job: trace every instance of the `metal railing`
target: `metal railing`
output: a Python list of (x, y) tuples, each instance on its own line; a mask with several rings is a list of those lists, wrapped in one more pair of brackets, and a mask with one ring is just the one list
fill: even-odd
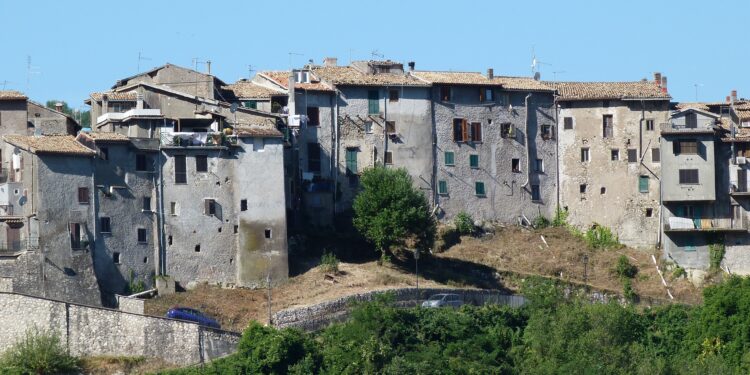
[(749, 230), (748, 222), (745, 220), (737, 220), (733, 218), (695, 218), (691, 219), (693, 223), (692, 227), (684, 227), (682, 226), (673, 228), (669, 223), (664, 223), (664, 231), (710, 231), (733, 230)]
[(176, 133), (170, 132), (160, 133), (160, 142), (162, 146), (181, 147), (186, 147), (190, 146), (194, 147), (198, 146), (213, 147), (218, 146), (233, 145), (237, 144), (237, 135), (228, 135), (218, 132), (182, 132)]
[(706, 127), (694, 126), (690, 127), (684, 124), (665, 123), (661, 123), (660, 128), (661, 132), (688, 132), (686, 133), (693, 132), (701, 132), (712, 131), (712, 127)]

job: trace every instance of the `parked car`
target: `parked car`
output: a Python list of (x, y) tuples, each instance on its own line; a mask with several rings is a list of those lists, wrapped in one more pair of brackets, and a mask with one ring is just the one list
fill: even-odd
[(428, 299), (422, 303), (422, 307), (451, 307), (458, 308), (464, 304), (460, 296), (456, 294), (437, 294), (432, 296)]
[(214, 328), (221, 328), (219, 323), (216, 320), (209, 317), (197, 310), (189, 308), (181, 307), (174, 307), (169, 309), (165, 317), (176, 319), (184, 320), (194, 322), (206, 326)]

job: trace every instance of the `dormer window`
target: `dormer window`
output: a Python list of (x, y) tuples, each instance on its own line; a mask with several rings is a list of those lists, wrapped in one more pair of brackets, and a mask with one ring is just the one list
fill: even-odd
[(298, 83), (310, 83), (310, 73), (307, 71), (296, 71), (294, 77), (295, 75), (295, 82)]

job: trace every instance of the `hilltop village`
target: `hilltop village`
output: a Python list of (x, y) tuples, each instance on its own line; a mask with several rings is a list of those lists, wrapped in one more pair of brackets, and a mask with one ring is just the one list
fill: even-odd
[(662, 256), (687, 269), (708, 269), (711, 244), (721, 242), (726, 248), (722, 267), (733, 273), (750, 274), (748, 211), (750, 207), (747, 166), (750, 155), (750, 103), (732, 91), (724, 100), (702, 103), (673, 103), (665, 76), (658, 74), (629, 82), (551, 82), (529, 77), (510, 77), (487, 72), (420, 71), (414, 62), (354, 61), (345, 67), (332, 58), (293, 70), (260, 72), (251, 79), (228, 83), (209, 73), (168, 64), (114, 82), (111, 87), (94, 88), (85, 103), (91, 107), (91, 127), (83, 127), (60, 108), (47, 108), (17, 91), (0, 91), (0, 223), (0, 289), (5, 291), (94, 306), (113, 306), (135, 279), (149, 289), (161, 281), (187, 287), (200, 283), (249, 288), (282, 283), (289, 275), (290, 235), (304, 228), (331, 228), (350, 217), (362, 170), (376, 166), (407, 169), (417, 188), (425, 194), (438, 221), (447, 222), (464, 210), (480, 221), (516, 224), (566, 211), (571, 224), (582, 229), (599, 224), (610, 228), (626, 246), (661, 251)]

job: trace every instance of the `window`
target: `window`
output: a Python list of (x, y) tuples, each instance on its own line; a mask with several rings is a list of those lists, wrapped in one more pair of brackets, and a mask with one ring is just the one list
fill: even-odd
[(564, 130), (572, 130), (573, 128), (573, 118), (571, 117), (564, 117), (563, 121), (564, 123)]
[(267, 239), (271, 239), (272, 237), (272, 230), (267, 228), (267, 229), (264, 230), (264, 237)]
[(646, 121), (645, 119), (646, 131), (653, 131), (654, 129), (654, 120), (652, 119), (647, 119)]
[(470, 139), (470, 134), (469, 125), (466, 119), (457, 118), (453, 120), (454, 132), (454, 142), (468, 142)]
[(484, 101), (489, 102), (495, 101), (494, 100), (494, 93), (492, 89), (490, 88), (485, 88), (484, 91)]
[(612, 138), (613, 136), (613, 116), (611, 115), (603, 115), (603, 138)]
[(167, 239), (168, 239), (168, 245), (170, 245), (170, 247), (173, 243), (173, 236), (171, 235), (169, 235)]
[(542, 125), (541, 128), (541, 136), (543, 140), (548, 140), (553, 139), (553, 129), (552, 125)]
[(660, 149), (658, 148), (652, 148), (652, 162), (655, 163), (660, 163)]
[(146, 243), (147, 241), (147, 230), (144, 228), (138, 228), (137, 231), (137, 241), (140, 243)]
[(589, 162), (590, 160), (589, 148), (581, 148), (581, 162)]
[(71, 241), (71, 248), (74, 250), (80, 250), (84, 248), (84, 244), (82, 240), (81, 225), (80, 223), (69, 223), (69, 230)]
[(371, 121), (366, 121), (365, 124), (365, 133), (368, 134), (372, 134), (373, 132), (372, 128), (373, 126), (373, 122)]
[(113, 263), (115, 264), (119, 264), (121, 263), (120, 254), (119, 252), (113, 252)]
[(175, 184), (187, 184), (186, 159), (185, 155), (174, 155), (174, 165), (175, 163), (174, 172)]
[(247, 199), (242, 199), (240, 203), (240, 210), (243, 211), (247, 211), (248, 208)]
[(196, 244), (194, 247), (194, 252), (200, 252), (201, 250), (201, 246), (200, 244)]
[(321, 151), (320, 144), (316, 143), (308, 143), (307, 146), (308, 168), (308, 172), (321, 172)]
[(544, 173), (544, 166), (543, 159), (536, 159), (535, 163), (535, 167), (534, 171), (537, 173)]
[(109, 151), (107, 147), (100, 147), (99, 150), (99, 155), (102, 160), (108, 160), (109, 158), (108, 151)]
[(479, 168), (479, 155), (475, 154), (471, 154), (469, 157), (469, 160), (470, 168), (476, 169)]
[(170, 215), (175, 216), (176, 216), (179, 214), (178, 209), (179, 211), (179, 207), (177, 203), (178, 202), (170, 202)]
[(216, 214), (216, 202), (214, 199), (206, 198), (208, 199), (204, 199), (204, 215), (213, 216), (217, 215)]
[(697, 114), (692, 112), (687, 114), (686, 113), (685, 120), (686, 128), (697, 128)]
[(514, 128), (511, 123), (502, 123), (501, 126), (501, 137), (504, 138), (513, 138), (515, 134), (514, 133)]
[(385, 152), (384, 163), (388, 165), (393, 164), (393, 160), (392, 153), (391, 151), (387, 151)]
[(478, 196), (485, 196), (485, 187), (484, 182), (477, 181), (476, 183), (475, 181), (475, 195)]
[(645, 216), (648, 217), (652, 217), (653, 215), (653, 208), (646, 208), (645, 211)]
[(698, 155), (698, 140), (680, 140), (673, 143), (673, 150), (675, 155), (679, 155), (683, 154), (690, 155)]
[(605, 195), (606, 193), (606, 187), (601, 187), (600, 189), (600, 193), (601, 195)]
[(207, 155), (196, 155), (195, 158), (196, 172), (207, 172), (208, 170)]
[(440, 88), (440, 95), (441, 101), (450, 101), (451, 99), (451, 88), (445, 86)]
[(679, 169), (679, 184), (699, 184), (699, 176), (698, 169)]
[(482, 142), (482, 130), (481, 123), (479, 122), (475, 122), (471, 123), (471, 138), (472, 142)]
[(233, 232), (234, 234), (238, 234), (239, 225), (238, 227), (238, 225), (234, 225), (233, 228)]
[(396, 132), (396, 125), (395, 121), (387, 121), (385, 122), (386, 126), (386, 133), (389, 134), (395, 134)]
[(88, 204), (90, 203), (89, 190), (87, 187), (79, 187), (78, 190), (78, 203), (81, 204)]
[(375, 114), (375, 115), (379, 114), (379, 94), (378, 90), (372, 90), (368, 91), (368, 114)]
[(627, 152), (628, 159), (628, 163), (636, 163), (638, 158), (637, 151), (636, 149), (628, 149)]
[(390, 90), (389, 93), (389, 101), (392, 102), (397, 102), (399, 99), (399, 91), (397, 90)]
[(100, 220), (100, 232), (103, 233), (111, 233), (111, 221), (110, 217), (101, 217)]
[(140, 154), (136, 154), (136, 165), (135, 167), (136, 171), (148, 171), (148, 159), (146, 155), (144, 154), (138, 153)]
[(580, 184), (579, 187), (579, 191), (581, 194), (585, 194), (587, 190), (587, 185), (585, 184)]
[(541, 186), (532, 184), (531, 187), (531, 192), (532, 198), (531, 196), (532, 201), (541, 201), (541, 196), (540, 187)]
[(142, 204), (142, 210), (145, 211), (151, 211), (151, 197), (145, 196), (147, 197), (143, 197)]
[(307, 107), (307, 125), (310, 126), (318, 126), (320, 125), (319, 112), (319, 108), (317, 107)]
[(347, 176), (357, 175), (358, 171), (358, 148), (347, 148), (345, 153), (346, 171)]
[(611, 149), (611, 160), (614, 161), (618, 161), (619, 159), (619, 149)]
[(438, 181), (438, 194), (442, 195), (446, 195), (448, 194), (448, 190), (447, 181), (443, 180), (439, 180), (441, 181)]
[(249, 100), (251, 101), (245, 101), (243, 102), (243, 106), (246, 108), (257, 109), (257, 101), (253, 100)]
[(641, 175), (639, 178), (639, 192), (644, 193), (648, 193), (649, 189), (649, 177), (647, 176)]
[(444, 162), (446, 166), (454, 166), (454, 152), (450, 151), (446, 151), (445, 153), (444, 151)]
[(520, 159), (516, 158), (513, 158), (511, 161), (511, 166), (512, 172), (516, 173), (520, 173), (521, 172), (520, 163)]

